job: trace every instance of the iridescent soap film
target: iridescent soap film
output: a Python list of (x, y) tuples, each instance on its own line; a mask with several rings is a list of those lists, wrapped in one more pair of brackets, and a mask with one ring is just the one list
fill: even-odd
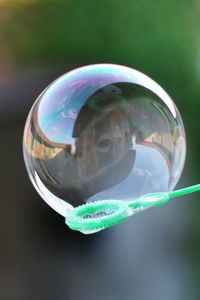
[(154, 192), (163, 192), (172, 190), (176, 184), (181, 174), (185, 159), (186, 147), (184, 129), (180, 115), (174, 103), (164, 90), (155, 82), (142, 73), (127, 67), (109, 64), (99, 64), (79, 68), (65, 74), (52, 83), (38, 98), (31, 109), (25, 126), (23, 146), (25, 162), (29, 175), (36, 189), (45, 201), (58, 212), (65, 216), (70, 208), (88, 202), (113, 199), (117, 200), (132, 201), (147, 193)]

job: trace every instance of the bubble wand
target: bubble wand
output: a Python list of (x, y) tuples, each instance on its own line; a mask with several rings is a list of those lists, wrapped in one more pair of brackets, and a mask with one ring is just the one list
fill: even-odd
[(160, 206), (165, 204), (171, 199), (195, 192), (200, 191), (200, 184), (199, 184), (188, 187), (169, 192), (163, 192), (149, 193), (141, 197), (137, 200), (132, 202), (126, 202), (118, 200), (103, 200), (95, 202), (84, 204), (72, 209), (66, 217), (65, 222), (69, 227), (70, 229), (82, 232), (87, 234), (96, 232), (104, 229), (118, 224), (124, 221), (136, 213), (148, 208), (155, 206)]

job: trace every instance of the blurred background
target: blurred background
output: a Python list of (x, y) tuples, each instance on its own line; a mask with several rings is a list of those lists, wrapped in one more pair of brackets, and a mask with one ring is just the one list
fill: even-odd
[(89, 0), (0, 0), (0, 151), (1, 181), (0, 250), (0, 299), (11, 300), (42, 299), (55, 300), (87, 300), (146, 300), (166, 299), (177, 300), (200, 299), (200, 194), (194, 194), (169, 203), (165, 206), (139, 214), (120, 225), (93, 235), (87, 236), (69, 230), (64, 223), (64, 219), (47, 206), (34, 189), (25, 170), (22, 153), (22, 139), (24, 123), (31, 106), (38, 95), (52, 80), (70, 69), (87, 64), (106, 62), (126, 65), (140, 70), (158, 82), (173, 98), (183, 118), (187, 137), (187, 158), (184, 170), (178, 187), (199, 183), (200, 173), (199, 163), (200, 129), (199, 121), (200, 111), (200, 2), (196, 0), (103, 0), (99, 1)]

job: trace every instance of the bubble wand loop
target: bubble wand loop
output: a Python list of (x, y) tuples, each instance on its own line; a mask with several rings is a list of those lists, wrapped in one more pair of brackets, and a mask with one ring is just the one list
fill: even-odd
[(141, 197), (136, 201), (130, 202), (125, 202), (118, 200), (103, 200), (95, 202), (85, 204), (72, 209), (65, 219), (65, 222), (71, 229), (79, 231), (83, 233), (93, 233), (101, 230), (118, 224), (124, 221), (134, 214), (148, 208), (155, 206), (160, 206), (165, 204), (171, 199), (195, 192), (200, 191), (200, 184), (199, 184), (169, 192), (162, 192), (150, 193), (145, 195)]

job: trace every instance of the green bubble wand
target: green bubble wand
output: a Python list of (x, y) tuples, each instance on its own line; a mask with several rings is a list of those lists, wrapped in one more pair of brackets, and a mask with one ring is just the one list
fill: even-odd
[(171, 199), (195, 192), (200, 191), (200, 184), (199, 184), (169, 192), (159, 192), (149, 193), (141, 197), (137, 200), (130, 202), (126, 202), (119, 200), (104, 200), (88, 203), (71, 209), (65, 219), (65, 223), (70, 227), (68, 228), (87, 234), (96, 232), (104, 229), (118, 224), (124, 221), (136, 213), (148, 208), (156, 206), (160, 206), (166, 203)]

